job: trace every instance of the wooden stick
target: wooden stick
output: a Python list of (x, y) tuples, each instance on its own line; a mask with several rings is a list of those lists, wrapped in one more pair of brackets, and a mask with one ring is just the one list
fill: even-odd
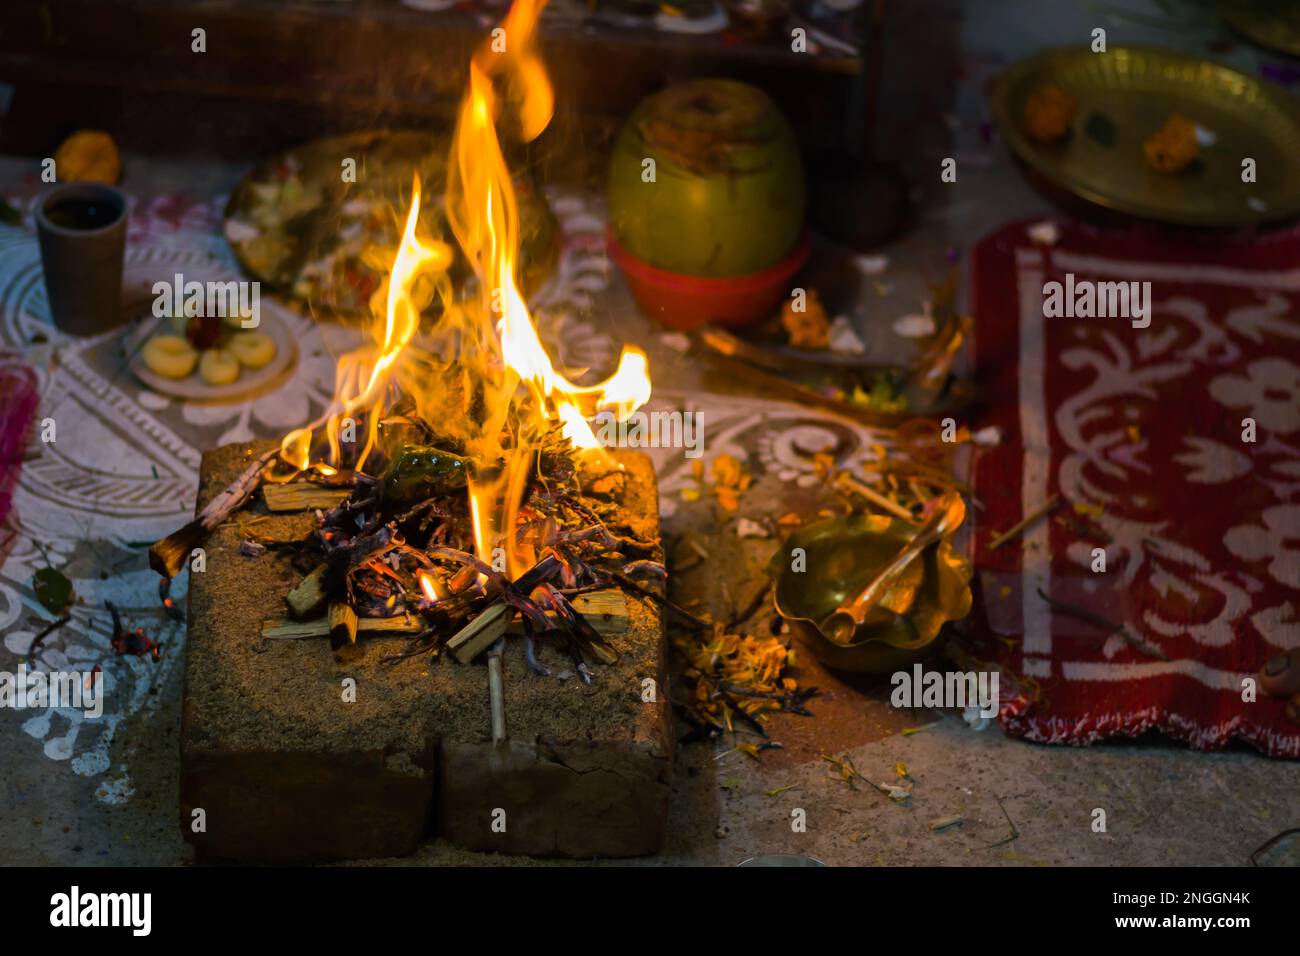
[(351, 494), (348, 489), (324, 486), (314, 482), (303, 482), (299, 481), (281, 484), (265, 484), (262, 489), (264, 499), (269, 510), (273, 512), (297, 512), (318, 509), (328, 510), (337, 506)]
[(891, 499), (877, 492), (864, 483), (845, 472), (841, 472), (835, 479), (851, 491), (859, 495), (878, 507), (895, 516), (907, 521), (915, 522), (916, 518), (912, 513)]
[(200, 544), (206, 534), (222, 522), (252, 496), (261, 479), (261, 473), (279, 449), (274, 447), (252, 461), (240, 475), (209, 501), (192, 522), (153, 545), (149, 552), (150, 567), (164, 577), (173, 578), (180, 573), (194, 548)]
[(1046, 503), (1006, 531), (996, 535), (989, 543), (988, 550), (995, 550), (1019, 535), (1031, 525), (1056, 509), (1064, 500), (1058, 495), (1053, 495)]
[[(327, 616), (307, 621), (294, 621), (284, 617), (269, 619), (263, 622), (261, 632), (263, 638), (276, 640), (324, 637), (331, 635), (331, 622)], [(420, 618), (404, 615), (385, 618), (357, 618), (356, 630), (360, 634), (412, 634), (420, 632), (424, 627)]]
[(334, 645), (339, 646), (345, 643), (352, 644), (356, 642), (358, 627), (358, 618), (355, 612), (345, 601), (330, 602), (328, 613), (329, 634)]
[(504, 648), (504, 638), (499, 638), (489, 651), (487, 661), (491, 724), (493, 743), (500, 744), (506, 739), (506, 732), (502, 652)]
[(447, 642), (447, 648), (461, 664), (468, 664), (503, 635), (514, 609), (502, 602), (498, 602), (487, 607)]
[(324, 587), (325, 578), (328, 571), (328, 564), (322, 563), (306, 576), (285, 596), (290, 616), (299, 621), (312, 616), (323, 607), (328, 596)]

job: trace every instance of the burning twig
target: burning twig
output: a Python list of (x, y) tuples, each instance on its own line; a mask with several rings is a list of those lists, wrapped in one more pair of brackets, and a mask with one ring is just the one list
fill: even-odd
[(589, 654), (608, 666), (616, 663), (618, 659), (617, 653), (558, 590), (548, 583), (546, 588), (552, 607), (566, 626), (572, 638), (578, 642), (578, 649)]
[(160, 659), (161, 650), (158, 644), (148, 637), (142, 627), (136, 628), (134, 632), (127, 631), (123, 625), (118, 608), (111, 602), (106, 601), (105, 606), (110, 612), (113, 622), (113, 630), (110, 641), (114, 653), (120, 657), (128, 654), (139, 657), (149, 653), (155, 662)]
[(161, 577), (159, 584), (159, 594), (160, 600), (168, 617), (174, 621), (185, 622), (185, 614), (179, 608), (170, 594), (172, 579), (167, 577)]
[(667, 578), (667, 570), (661, 562), (648, 560), (638, 560), (626, 564), (621, 568), (624, 575), (643, 573), (657, 577), (662, 580)]
[[(613, 587), (574, 594), (556, 589), (601, 637), (621, 635), (627, 631), (629, 624), (627, 600), (622, 591)], [(508, 633), (529, 633), (531, 628), (534, 632), (539, 628), (526, 614), (509, 624)], [(554, 610), (546, 614), (547, 620), (552, 620), (556, 614)]]
[(196, 518), (177, 531), (153, 545), (149, 552), (150, 566), (165, 578), (172, 578), (179, 574), (194, 548), (199, 546), (205, 535), (223, 521), (249, 498), (257, 488), (263, 471), (277, 453), (278, 449), (271, 449), (257, 458), (229, 485), (209, 502)]

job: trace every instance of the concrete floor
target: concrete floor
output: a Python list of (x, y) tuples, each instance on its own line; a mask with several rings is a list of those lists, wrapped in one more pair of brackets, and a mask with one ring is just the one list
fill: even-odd
[[(832, 865), (1090, 865), (1113, 866), (1244, 865), (1253, 850), (1276, 832), (1300, 823), (1300, 766), (1241, 751), (1202, 755), (1155, 741), (1072, 748), (1038, 746), (1008, 738), (996, 727), (977, 733), (954, 715), (920, 716), (921, 733), (897, 734), (841, 750), (868, 779), (892, 780), (896, 762), (905, 763), (916, 785), (907, 804), (897, 804), (871, 788), (852, 790), (818, 757), (787, 764), (697, 743), (678, 750), (667, 846), (662, 855), (634, 862), (644, 865), (733, 865), (758, 854), (789, 853), (810, 856)], [(115, 754), (115, 765), (129, 765), (136, 792), (129, 801), (112, 807), (94, 797), (100, 779), (82, 777), (35, 754), (32, 742), (7, 714), (0, 726), (0, 862), (13, 865), (167, 865), (188, 862), (191, 852), (180, 838), (176, 815), (179, 675), (160, 690), (157, 710), (137, 716), (119, 737), (130, 742)], [(525, 858), (470, 853), (433, 841), (409, 858), (373, 862), (396, 865), (535, 865)], [(1261, 863), (1300, 866), (1300, 840), (1272, 850)], [(878, 693), (861, 700), (864, 730), (871, 725), (868, 713), (888, 707)], [(806, 810), (807, 832), (794, 833), (791, 823), (794, 809)], [(1095, 808), (1106, 810), (1107, 833), (1091, 829)], [(934, 832), (931, 822), (960, 815), (961, 825)]]
[[(772, 736), (798, 742), (759, 761), (702, 743), (680, 749), (675, 772), (669, 843), (663, 854), (641, 863), (733, 865), (757, 854), (795, 853), (842, 865), (1241, 865), (1270, 835), (1300, 824), (1300, 766), (1240, 750), (1206, 755), (1151, 739), (1076, 748), (1039, 746), (1008, 738), (996, 726), (977, 733), (952, 714), (908, 714), (909, 725), (926, 729), (906, 736), (879, 692), (831, 685), (814, 718), (782, 717)], [(930, 36), (938, 21), (913, 6), (894, 32), (887, 52), (883, 142), (916, 144), (901, 160), (921, 191), (920, 227), (890, 247), (893, 316), (915, 301), (948, 247), (963, 248), (1002, 221), (1046, 211), (999, 146), (980, 140), (982, 77), (999, 64), (1045, 45), (1082, 42), (1093, 25), (1105, 25), (1114, 42), (1149, 42), (1204, 51), (1205, 29), (1157, 31), (1121, 17), (1107, 18), (1085, 3), (977, 2), (941, 4), (958, 12), (949, 36)], [(177, 864), (190, 859), (176, 821), (180, 670), (173, 667), (152, 701), (118, 729), (109, 773), (89, 778), (44, 757), (13, 711), (0, 711), (0, 862), (12, 864)], [(859, 771), (874, 781), (891, 780), (896, 762), (906, 763), (915, 785), (910, 802), (898, 805), (873, 789), (850, 790), (817, 754), (847, 754)], [(937, 42), (960, 51), (963, 81), (906, 74), (910, 38), (927, 46)], [(465, 853), (433, 842), (397, 864), (529, 864), (533, 861)], [(96, 792), (128, 770), (135, 794), (114, 806), (97, 799)], [(940, 185), (928, 174), (946, 154), (959, 157), (961, 188)], [(1300, 839), (1273, 849), (1262, 863), (1300, 865)], [(754, 579), (737, 566), (731, 593), (747, 593)], [(704, 386), (676, 359), (682, 389)], [(792, 810), (806, 810), (807, 832), (792, 831)], [(1257, 56), (1240, 47), (1229, 60), (1250, 67)], [(962, 824), (935, 832), (931, 821), (960, 816)], [(1106, 810), (1106, 833), (1093, 832), (1096, 808)], [(0, 650), (0, 668), (16, 667), (14, 656)], [(1108, 4), (1150, 13), (1150, 3)], [(701, 587), (684, 578), (676, 586), (687, 591)], [(652, 366), (660, 347), (649, 337)]]

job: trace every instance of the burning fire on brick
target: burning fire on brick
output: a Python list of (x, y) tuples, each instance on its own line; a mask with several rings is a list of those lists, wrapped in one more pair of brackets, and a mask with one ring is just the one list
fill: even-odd
[[(416, 234), (422, 198), (417, 175), (402, 235), (386, 284), (374, 296), (373, 344), (340, 358), (334, 402), (323, 417), (286, 435), (278, 447), (259, 456), (186, 527), (153, 546), (150, 564), (167, 579), (177, 575), (206, 534), (249, 501), (260, 488), (270, 511), (316, 510), (316, 526), (303, 540), (244, 543), (250, 556), (269, 546), (287, 548), (305, 575), (287, 597), (287, 615), (267, 621), (262, 634), (271, 639), (329, 635), (336, 647), (373, 631), (410, 633), (410, 647), (397, 658), (448, 651), (464, 664), (497, 645), (516, 620), (533, 671), (548, 674), (534, 652), (535, 642), (552, 642), (567, 652), (579, 677), (590, 682), (592, 665), (617, 659), (594, 620), (617, 619), (621, 585), (642, 595), (658, 593), (632, 580), (664, 578), (658, 541), (638, 540), (620, 516), (621, 466), (604, 451), (587, 421), (600, 413), (624, 420), (649, 399), (651, 389), (645, 353), (627, 347), (613, 376), (595, 385), (577, 385), (552, 366), (519, 288), (519, 206), (498, 129), (529, 142), (545, 129), (553, 112), (552, 90), (532, 42), (543, 0), (517, 0), (503, 22), (505, 49), (486, 41), (474, 55), (452, 142), (445, 207), (453, 239), (473, 267), (476, 281), (457, 291), (446, 273), (453, 258), (448, 240)], [(499, 708), (500, 666), (489, 658), (494, 736), (505, 736)]]

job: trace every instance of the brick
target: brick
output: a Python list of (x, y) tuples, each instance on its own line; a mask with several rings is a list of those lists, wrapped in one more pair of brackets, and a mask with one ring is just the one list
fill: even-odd
[[(540, 677), (527, 671), (519, 639), (510, 639), (504, 658), (508, 741), (495, 746), (490, 739), (486, 667), (423, 656), (391, 665), (381, 660), (404, 650), (410, 636), (367, 636), (335, 653), (324, 639), (262, 641), (261, 621), (283, 612), (284, 596), (300, 577), (276, 551), (251, 559), (240, 554), (239, 520), (266, 513), (259, 499), (208, 537), (206, 572), (191, 573), (181, 750), (181, 828), (204, 859), (288, 863), (402, 855), (435, 833), (468, 848), (544, 856), (615, 857), (654, 853), (663, 843), (673, 743), (665, 694), (665, 637), (662, 613), (654, 604), (629, 597), (630, 630), (610, 640), (621, 655), (616, 665), (594, 667), (594, 684)], [(638, 515), (638, 537), (658, 535), (657, 493), (647, 457), (619, 452), (630, 477), (625, 505)], [(264, 445), (227, 446), (203, 456), (199, 508), (234, 476)], [(282, 539), (307, 532), (311, 515), (271, 515), (253, 527), (258, 533)], [(566, 656), (539, 643), (539, 656), (555, 673), (571, 667)], [(655, 678), (660, 689), (656, 703), (641, 702), (642, 679)], [(200, 806), (206, 813), (206, 833), (191, 832), (191, 811)], [(356, 680), (356, 703), (343, 703), (343, 679)], [(505, 832), (493, 832), (493, 810), (505, 810)]]

